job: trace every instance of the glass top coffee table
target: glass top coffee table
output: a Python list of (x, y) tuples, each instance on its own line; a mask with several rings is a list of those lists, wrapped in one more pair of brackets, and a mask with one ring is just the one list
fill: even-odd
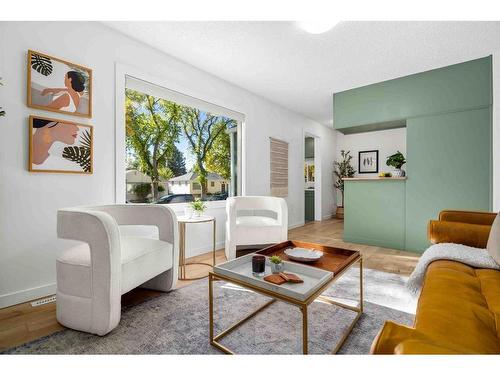
[[(356, 312), (355, 316), (348, 328), (344, 330), (340, 340), (331, 353), (337, 353), (351, 332), (363, 312), (363, 285), (362, 256), (358, 251), (298, 241), (286, 241), (266, 248), (256, 252), (267, 257), (274, 255), (280, 256), (285, 263), (285, 271), (295, 273), (305, 281), (300, 284), (293, 284), (287, 283), (280, 285), (269, 283), (262, 278), (253, 276), (251, 266), (251, 257), (255, 254), (250, 254), (213, 267), (213, 271), (209, 273), (209, 338), (211, 344), (227, 354), (235, 354), (231, 350), (220, 343), (221, 339), (266, 308), (278, 300), (299, 308), (302, 314), (302, 346), (304, 354), (308, 354), (308, 306), (317, 299), (323, 302)], [(217, 335), (214, 331), (214, 309), (213, 284), (217, 279), (232, 283), (272, 298), (270, 301)], [(359, 277), (360, 285), (358, 306), (351, 306), (321, 295), (325, 291), (349, 269), (359, 262)], [(297, 247), (323, 251), (323, 258), (311, 263), (304, 263), (293, 261), (287, 257), (284, 250)], [(270, 274), (270, 267), (266, 265), (266, 275)]]

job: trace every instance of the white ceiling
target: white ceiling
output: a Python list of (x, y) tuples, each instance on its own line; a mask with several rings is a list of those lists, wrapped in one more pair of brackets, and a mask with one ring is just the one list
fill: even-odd
[(326, 33), (317, 35), (309, 34), (299, 29), (295, 22), (105, 22), (111, 27), (201, 69), (326, 125), (332, 123), (332, 93), (489, 55), (500, 48), (500, 22), (342, 22)]

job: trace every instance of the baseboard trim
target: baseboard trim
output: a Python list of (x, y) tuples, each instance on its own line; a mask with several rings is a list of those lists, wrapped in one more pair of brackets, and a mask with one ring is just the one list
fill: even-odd
[(398, 242), (386, 241), (375, 239), (366, 238), (358, 237), (350, 237), (344, 235), (343, 240), (345, 242), (368, 245), (371, 246), (381, 247), (389, 249), (393, 249), (405, 251), (405, 246)]
[(52, 295), (56, 293), (56, 283), (44, 285), (41, 286), (27, 289), (6, 294), (0, 296), (0, 308), (3, 308), (27, 302), (35, 299)]
[(289, 230), (292, 229), (300, 227), (305, 225), (305, 221), (302, 221), (302, 222), (291, 224), (289, 224), (288, 228)]

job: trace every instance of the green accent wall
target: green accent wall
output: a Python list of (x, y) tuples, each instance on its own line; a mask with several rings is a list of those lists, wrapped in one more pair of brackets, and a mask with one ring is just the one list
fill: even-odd
[[(380, 130), (400, 120), (407, 128), (407, 181), (398, 183), (405, 186), (404, 200), (400, 201), (402, 193), (395, 192), (393, 187), (380, 181), (366, 182), (349, 181), (346, 185), (346, 194), (344, 236), (345, 241), (364, 243), (423, 252), (429, 245), (427, 238), (427, 227), (429, 220), (436, 219), (440, 211), (446, 209), (463, 209), (488, 211), (492, 209), (492, 59), (488, 57), (334, 94), (334, 127), (346, 134), (371, 130)], [(386, 200), (373, 194), (388, 196), (394, 195), (390, 205), (381, 209)], [(387, 216), (394, 215), (401, 220), (401, 210), (405, 213), (400, 225)], [(399, 246), (401, 239), (400, 233), (402, 225), (404, 229), (403, 246)], [(387, 229), (388, 225), (393, 226), (392, 232)], [(379, 184), (376, 188), (370, 184)], [(359, 202), (363, 203), (365, 212)]]
[(384, 129), (384, 123), (418, 116), (444, 113), (462, 110), (466, 108), (475, 108), (492, 104), (491, 56), (471, 61), (383, 82), (334, 94), (334, 127), (341, 131), (346, 128), (368, 124), (380, 123), (380, 130)]
[(423, 251), (430, 245), (427, 239), (427, 225), (429, 220), (437, 218), (440, 211), (445, 209), (490, 210), (492, 205), (492, 187), (491, 108), (487, 108), (412, 119), (407, 121), (407, 164), (408, 178), (406, 182), (406, 207), (408, 214), (406, 218), (406, 250)]
[(345, 181), (345, 203), (344, 232), (344, 241), (367, 244), (398, 249), (405, 249), (405, 180), (389, 180), (382, 180), (363, 181), (357, 180)]

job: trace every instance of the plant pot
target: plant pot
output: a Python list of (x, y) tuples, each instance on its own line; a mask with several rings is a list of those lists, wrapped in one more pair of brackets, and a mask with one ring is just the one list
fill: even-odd
[(275, 263), (271, 262), (270, 261), (271, 271), (273, 274), (277, 274), (284, 271), (284, 264), (283, 262), (279, 263)]
[(195, 210), (194, 209), (193, 214), (192, 216), (196, 218), (198, 218), (202, 217), (204, 212), (203, 211), (199, 211)]
[(404, 177), (405, 175), (405, 171), (400, 169), (397, 169), (391, 173), (392, 175), (392, 177)]
[(337, 206), (336, 213), (336, 218), (339, 219), (344, 219), (344, 207), (342, 206)]

